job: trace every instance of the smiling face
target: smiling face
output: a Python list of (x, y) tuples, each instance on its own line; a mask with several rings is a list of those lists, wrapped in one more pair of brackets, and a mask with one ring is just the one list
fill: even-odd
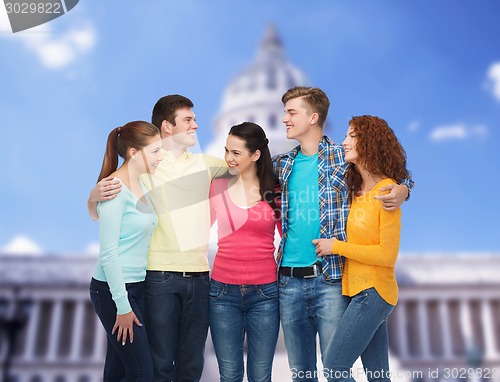
[(256, 171), (257, 168), (256, 163), (260, 156), (260, 151), (258, 150), (253, 153), (250, 152), (247, 148), (244, 140), (238, 137), (231, 135), (227, 136), (225, 150), (225, 159), (228, 165), (230, 174), (233, 175), (243, 174), (248, 171)]
[(311, 127), (318, 121), (318, 114), (310, 112), (303, 100), (300, 97), (291, 99), (285, 104), (285, 115), (281, 121), (286, 125), (286, 135), (288, 139), (295, 139), (299, 141), (311, 131)]
[(196, 121), (196, 117), (193, 111), (189, 108), (185, 108), (177, 110), (175, 118), (175, 126), (165, 121), (163, 122), (167, 124), (167, 127), (171, 141), (175, 146), (183, 150), (196, 144), (196, 138), (195, 134), (198, 127)]
[(345, 154), (344, 157), (347, 162), (355, 164), (357, 159), (358, 159), (358, 153), (356, 150), (356, 145), (357, 141), (356, 134), (354, 131), (353, 127), (350, 125), (348, 130), (346, 134), (346, 137), (342, 144), (343, 145)]
[(141, 173), (147, 172), (148, 173), (155, 173), (158, 166), (162, 159), (161, 149), (162, 145), (160, 135), (156, 136), (157, 137), (152, 137), (148, 140), (148, 144), (141, 150), (135, 153), (133, 158), (137, 160), (137, 165), (139, 168)]

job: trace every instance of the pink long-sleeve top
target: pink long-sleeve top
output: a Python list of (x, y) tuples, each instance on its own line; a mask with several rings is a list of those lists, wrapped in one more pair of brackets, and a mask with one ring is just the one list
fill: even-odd
[(275, 250), (274, 241), (274, 236), (277, 219), (272, 207), (266, 201), (261, 201), (250, 207), (242, 207), (235, 204), (228, 193), (228, 179), (217, 179), (212, 182), (211, 193), (211, 205), (212, 221), (217, 220), (218, 226), (218, 249), (214, 262), (211, 277), (215, 280), (226, 284), (243, 285), (254, 285), (270, 283), (277, 281), (276, 263), (274, 255)]

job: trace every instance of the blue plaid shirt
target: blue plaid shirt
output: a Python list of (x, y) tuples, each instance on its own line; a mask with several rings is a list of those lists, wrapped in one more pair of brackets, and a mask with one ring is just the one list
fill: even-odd
[[(318, 156), (318, 192), (320, 216), (320, 238), (330, 238), (334, 237), (339, 240), (346, 241), (345, 227), (349, 210), (347, 202), (347, 191), (344, 175), (347, 165), (344, 159), (342, 146), (334, 144), (328, 137), (324, 136), (319, 143)], [(283, 250), (288, 234), (288, 221), (287, 217), (288, 205), (288, 180), (293, 168), (294, 160), (301, 146), (297, 146), (292, 151), (273, 157), (274, 174), (279, 181), (281, 189), (282, 213), (282, 224), (283, 232), (277, 255), (278, 268), (282, 262)], [(323, 256), (322, 267), (326, 279), (341, 279), (345, 259), (338, 254)]]
[[(330, 238), (334, 237), (339, 240), (346, 241), (346, 224), (349, 212), (349, 206), (347, 200), (347, 187), (344, 177), (347, 165), (344, 159), (343, 147), (332, 142), (327, 136), (323, 136), (319, 143), (318, 154), (318, 192), (320, 216), (320, 238)], [(293, 168), (294, 160), (300, 148), (299, 145), (289, 152), (277, 155), (273, 159), (274, 174), (279, 183), (281, 189), (282, 215), (282, 237), (277, 254), (278, 269), (282, 260), (284, 247), (288, 234), (288, 221), (287, 217), (288, 205), (288, 180)], [(341, 278), (345, 259), (337, 254), (323, 256), (322, 266), (323, 274), (327, 280)], [(410, 179), (406, 179), (401, 182), (411, 189), (415, 183)]]

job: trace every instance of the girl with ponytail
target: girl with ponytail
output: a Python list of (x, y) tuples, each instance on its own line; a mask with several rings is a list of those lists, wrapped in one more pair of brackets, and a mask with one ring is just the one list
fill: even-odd
[(209, 319), (211, 334), (218, 363), (221, 381), (242, 381), (244, 373), (244, 332), (247, 338), (247, 375), (249, 381), (271, 381), (272, 364), (279, 330), (279, 307), (276, 264), (274, 256), (274, 238), (276, 225), (280, 220), (279, 207), (276, 203), (272, 162), (265, 131), (255, 123), (245, 122), (231, 128), (226, 141), (225, 160), (233, 177), (229, 179), (216, 179), (212, 181), (211, 192), (212, 220), (218, 221), (218, 249), (214, 262), (210, 287)]
[[(138, 177), (144, 173), (154, 173), (161, 159), (161, 141), (159, 131), (154, 125), (141, 121), (135, 121), (116, 128), (109, 133), (102, 167), (97, 181), (109, 177), (120, 181), (122, 190), (113, 200), (98, 203), (100, 253), (90, 285), (90, 296), (95, 310), (107, 334), (107, 351), (104, 369), (104, 381), (118, 381), (122, 380), (148, 382), (153, 380), (153, 369), (148, 340), (143, 326), (144, 300), (142, 289), (146, 273), (148, 247), (152, 233), (157, 224), (157, 219), (152, 205)], [(119, 157), (123, 158), (123, 163), (118, 167)]]

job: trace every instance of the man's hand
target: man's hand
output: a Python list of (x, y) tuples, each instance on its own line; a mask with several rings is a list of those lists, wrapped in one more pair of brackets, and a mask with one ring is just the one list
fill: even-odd
[(97, 184), (92, 190), (89, 198), (89, 202), (101, 202), (109, 200), (114, 199), (121, 190), (121, 184), (119, 180), (112, 177), (108, 177), (101, 179)]
[(315, 251), (317, 255), (317, 257), (320, 257), (333, 254), (332, 253), (332, 249), (334, 241), (337, 239), (334, 238), (330, 239), (318, 239), (312, 240), (312, 244), (316, 247)]
[(121, 185), (120, 181), (111, 177), (107, 177), (99, 181), (95, 187), (91, 191), (88, 201), (88, 210), (89, 214), (94, 221), (99, 219), (97, 212), (97, 202), (101, 202), (109, 200), (114, 199), (121, 190)]
[(383, 195), (375, 196), (374, 198), (379, 200), (383, 203), (383, 208), (388, 211), (393, 211), (397, 210), (408, 197), (409, 191), (406, 185), (402, 185), (390, 184), (390, 185), (380, 188), (380, 191), (391, 191), (388, 193)]

